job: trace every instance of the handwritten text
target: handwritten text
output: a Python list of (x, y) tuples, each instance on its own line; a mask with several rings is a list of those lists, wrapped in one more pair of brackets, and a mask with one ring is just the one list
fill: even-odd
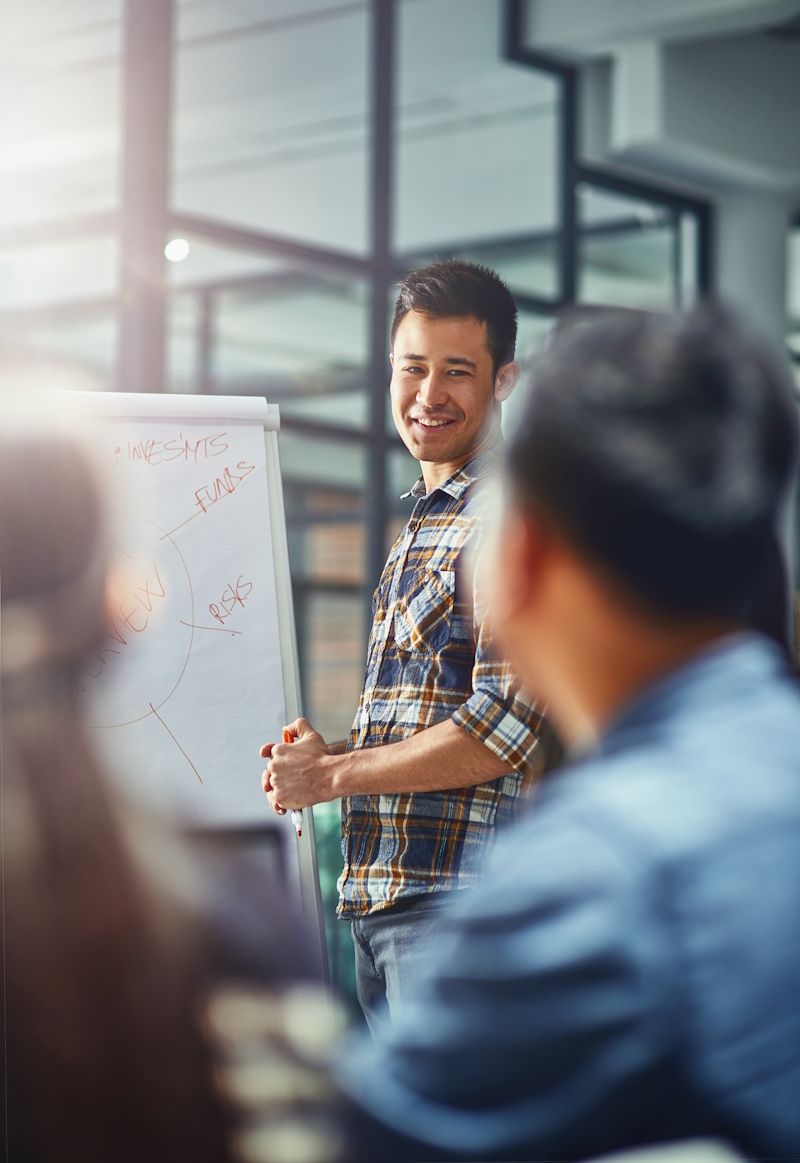
[[(155, 562), (151, 572), (140, 585), (133, 588), (121, 601), (117, 601), (106, 626), (105, 638), (109, 642), (81, 667), (84, 678), (95, 679), (100, 677), (112, 657), (121, 655), (130, 642), (147, 630), (157, 601), (166, 597), (166, 590)], [(85, 685), (80, 681), (78, 689), (85, 692)]]
[(133, 462), (141, 462), (153, 466), (179, 460), (196, 464), (226, 453), (230, 446), (226, 438), (227, 432), (219, 432), (193, 440), (185, 437), (181, 431), (175, 438), (165, 441), (150, 439), (127, 443), (127, 451), (128, 459)]
[(234, 471), (227, 466), (222, 475), (215, 478), (213, 482), (203, 486), (195, 491), (195, 502), (202, 512), (206, 512), (223, 497), (233, 494), (242, 482), (248, 476), (255, 470), (255, 466), (239, 460)]
[(208, 608), (210, 613), (220, 624), (224, 624), (237, 607), (243, 607), (253, 588), (252, 583), (245, 581), (242, 575), (239, 575), (235, 584), (228, 584), (225, 589), (218, 603), (211, 603)]

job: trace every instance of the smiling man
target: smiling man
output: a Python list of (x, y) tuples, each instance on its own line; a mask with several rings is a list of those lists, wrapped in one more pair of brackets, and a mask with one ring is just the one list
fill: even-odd
[(464, 554), (475, 542), (485, 510), (485, 484), (495, 473), (499, 462), (500, 406), (516, 385), (520, 369), (514, 361), (517, 310), (510, 292), (495, 272), (472, 264), (449, 260), (410, 273), (401, 284), (392, 327), (392, 413), (399, 435), (420, 465), (421, 476), (408, 495), (414, 510), (391, 550), (375, 595), (366, 672), (360, 704), (348, 743), (328, 745), (304, 718), (291, 725), (295, 744), (265, 744), (261, 753), (269, 762), (262, 781), (274, 809), (284, 811), (342, 797), (344, 871), (340, 879), (340, 916), (352, 920), (359, 1001), (373, 1031), (390, 1016), (414, 975), (414, 964), (428, 955), (447, 894), (473, 885), (497, 826), (514, 817), (524, 780), (536, 773), (543, 722), (536, 706), (521, 690), (509, 666), (494, 653)]

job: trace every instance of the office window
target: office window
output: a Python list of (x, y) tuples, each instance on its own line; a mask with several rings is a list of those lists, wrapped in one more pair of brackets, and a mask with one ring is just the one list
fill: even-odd
[(642, 308), (661, 309), (690, 304), (697, 295), (696, 269), (697, 227), (693, 214), (661, 204), (623, 195), (584, 183), (578, 188), (578, 298), (582, 302)]
[(502, 426), (504, 435), (509, 440), (514, 433), (529, 389), (532, 369), (535, 360), (542, 350), (553, 325), (552, 317), (521, 309), (518, 321), (517, 360), (521, 368), (520, 382), (511, 396), (502, 406)]
[(304, 617), (308, 641), (307, 654), (309, 663), (308, 702), (309, 715), (326, 738), (332, 741), (347, 738), (353, 721), (360, 692), (366, 653), (363, 607), (360, 591), (350, 593), (320, 590), (309, 594)]
[(64, 0), (59, 4), (15, 2), (4, 5), (2, 56), (5, 102), (0, 174), (0, 337), (4, 360), (55, 386), (92, 389), (112, 386), (117, 337), (118, 246), (114, 232), (114, 215), (119, 197), (122, 0)]
[(387, 514), (388, 520), (387, 541), (389, 545), (395, 540), (411, 513), (414, 503), (413, 498), (401, 499), (403, 495), (409, 491), (420, 475), (419, 464), (411, 456), (402, 444), (398, 443), (389, 452), (387, 467)]
[[(220, 302), (223, 295), (258, 287), (283, 272), (286, 265), (283, 260), (258, 252), (230, 245), (196, 231), (186, 231), (175, 225), (168, 233), (168, 254), (176, 246), (175, 259), (165, 263), (169, 298), (167, 321), (166, 380), (167, 390), (188, 393), (194, 392), (235, 394), (236, 386), (231, 377), (220, 376), (221, 350), (226, 339), (220, 332)], [(259, 370), (266, 372), (266, 364), (263, 360)]]
[(304, 712), (328, 739), (345, 737), (352, 721), (364, 671), (364, 628), (366, 500), (365, 496), (366, 456), (360, 443), (347, 444), (312, 437), (285, 429), (279, 438), (300, 662)]
[(4, 367), (17, 369), (9, 378), (7, 371), (3, 388), (13, 388), (15, 375), (28, 386), (35, 383), (44, 388), (81, 390), (86, 391), (107, 390), (113, 386), (117, 338), (117, 319), (110, 306), (100, 304), (72, 315), (67, 311), (57, 310), (27, 315), (15, 312), (0, 313), (0, 346)]
[(107, 389), (113, 385), (117, 335), (116, 300), (118, 269), (118, 244), (113, 234), (76, 230), (73, 234), (39, 242), (26, 231), (15, 239), (13, 231), (0, 245), (2, 276), (0, 280), (0, 342), (4, 357), (54, 387), (77, 388), (84, 390)]
[(260, 284), (224, 293), (218, 298), (215, 380), (221, 385), (228, 384), (235, 390), (257, 389), (281, 407), (282, 416), (346, 428), (364, 428), (367, 422), (366, 375), (366, 299), (364, 283), (336, 276), (330, 277), (289, 267)]
[(4, 92), (13, 95), (13, 118), (4, 113), (4, 143), (0, 161), (0, 218), (3, 230), (30, 228), (55, 220), (63, 221), (110, 209), (118, 202), (120, 87), (120, 55), (122, 36), (122, 0), (62, 0), (58, 3), (25, 3), (18, 1), (4, 4), (2, 57)]
[(334, 0), (271, 0), (270, 4), (199, 4), (187, 2), (178, 5), (172, 205), (178, 209), (312, 244), (360, 254), (368, 252), (367, 176), (368, 172), (368, 5), (343, 4)]
[[(279, 437), (302, 682), (303, 712), (329, 742), (347, 737), (357, 706), (365, 660), (365, 504), (366, 458), (362, 443), (317, 439), (285, 429)], [(349, 928), (336, 922), (336, 883), (341, 866), (340, 827), (340, 802), (336, 801), (314, 807), (320, 877), (331, 975), (346, 995), (354, 996), (353, 959)]]
[(453, 253), (491, 263), (521, 289), (545, 295), (555, 294), (557, 275), (554, 239), (558, 229), (557, 209), (560, 178), (556, 149), (560, 99), (556, 80), (505, 60), (501, 49), (502, 5), (478, 0), (405, 0), (399, 5), (397, 94), (394, 121), (396, 170), (395, 175), (394, 248), (399, 255), (426, 257)]
[(281, 408), (282, 418), (353, 430), (367, 427), (368, 403), (366, 394), (368, 303), (365, 279), (268, 254), (241, 253), (238, 249), (195, 240), (190, 233), (186, 239), (191, 248), (185, 260), (169, 271), (172, 288), (169, 340), (170, 384), (174, 390), (264, 395)]

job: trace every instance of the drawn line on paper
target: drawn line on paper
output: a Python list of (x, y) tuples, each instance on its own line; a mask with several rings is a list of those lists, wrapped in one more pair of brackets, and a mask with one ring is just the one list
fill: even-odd
[(173, 740), (176, 745), (192, 768), (199, 781), (202, 785), (203, 781), (198, 770), (193, 762), (163, 719), (151, 702), (149, 705), (151, 710)]
[(118, 446), (114, 451), (115, 458), (106, 476), (106, 485), (108, 485), (119, 462), (121, 450)]
[(209, 630), (217, 632), (221, 632), (237, 636), (241, 636), (243, 632), (220, 627), (213, 627), (196, 624), (180, 619), (180, 622), (184, 625), (193, 629)]
[(122, 545), (118, 537), (114, 536), (112, 539), (112, 543), (120, 555), (124, 556), (130, 560), (134, 560), (134, 555), (128, 552)]
[(167, 533), (164, 533), (159, 540), (163, 540), (172, 536), (176, 532), (198, 516), (201, 515), (202, 511), (198, 509), (198, 511), (176, 526)]
[[(234, 495), (241, 488), (243, 483), (254, 474), (258, 477), (259, 471), (255, 465), (251, 465), (244, 461), (239, 461), (235, 467), (243, 475), (237, 475), (230, 467), (226, 467), (223, 473), (212, 482), (195, 491), (195, 502), (199, 507), (197, 511), (162, 536), (162, 540), (169, 537), (198, 516), (209, 512), (211, 508), (225, 497)], [(205, 493), (205, 501), (201, 495)]]

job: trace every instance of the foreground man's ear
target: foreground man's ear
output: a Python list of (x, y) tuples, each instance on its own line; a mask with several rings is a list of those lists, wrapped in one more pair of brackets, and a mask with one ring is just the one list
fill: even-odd
[(495, 400), (499, 403), (504, 402), (512, 393), (520, 378), (521, 372), (520, 364), (510, 361), (499, 368), (495, 377), (494, 392)]
[(518, 615), (531, 599), (535, 590), (542, 544), (538, 528), (519, 507), (512, 505), (507, 511), (503, 519), (493, 548), (492, 565), (488, 570), (490, 599), (494, 623), (499, 624)]

